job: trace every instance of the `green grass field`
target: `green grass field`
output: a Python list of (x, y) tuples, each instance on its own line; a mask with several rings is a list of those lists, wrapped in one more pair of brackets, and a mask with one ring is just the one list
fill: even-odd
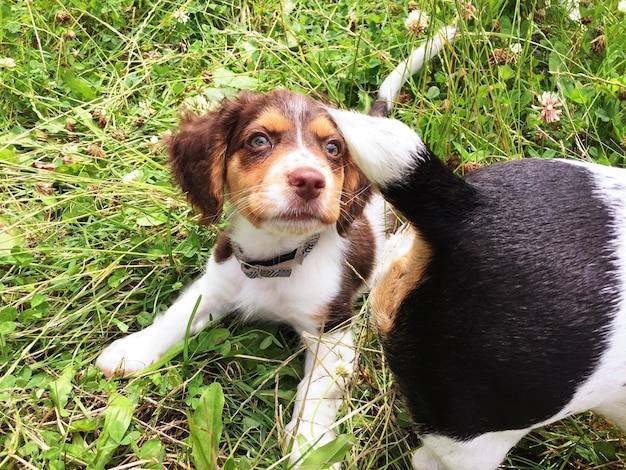
[[(100, 351), (114, 339), (146, 326), (202, 268), (216, 237), (216, 227), (200, 227), (170, 178), (160, 137), (175, 128), (181, 108), (202, 111), (242, 89), (264, 91), (280, 87), (326, 97), (340, 107), (366, 110), (384, 76), (426, 36), (453, 19), (461, 5), (447, 0), (422, 0), (417, 6), (431, 17), (422, 35), (406, 30), (409, 2), (233, 0), (175, 2), (163, 0), (2, 0), (0, 8), (0, 469), (198, 468), (255, 469), (288, 468), (281, 458), (281, 435), (302, 369), (299, 341), (288, 329), (274, 325), (243, 325), (230, 317), (190, 339), (152, 371), (128, 379), (107, 381), (92, 364)], [(566, 157), (623, 167), (626, 163), (626, 18), (624, 1), (584, 0), (581, 6), (584, 26), (570, 21), (558, 3), (480, 0), (473, 19), (460, 19), (461, 37), (408, 83), (394, 116), (415, 127), (432, 149), (462, 172), (477, 164), (527, 157)], [(409, 469), (411, 449), (417, 444), (368, 321), (366, 307), (357, 309), (359, 365), (342, 417), (342, 431), (353, 438), (311, 457), (310, 462), (345, 458), (344, 469)], [(617, 469), (626, 467), (626, 440), (602, 418), (587, 414), (539, 430), (521, 442), (502, 466), (512, 469)], [(544, 91), (558, 95), (559, 121), (545, 122), (538, 108)]]

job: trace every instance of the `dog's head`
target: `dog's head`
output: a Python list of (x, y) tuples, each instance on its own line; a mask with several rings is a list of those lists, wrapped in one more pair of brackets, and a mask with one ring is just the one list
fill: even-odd
[(187, 114), (182, 119), (180, 132), (169, 139), (168, 147), (173, 174), (191, 203), (200, 214), (202, 223), (215, 223), (221, 216), (225, 195), (234, 209), (250, 221), (254, 226), (275, 232), (291, 234), (307, 234), (317, 232), (336, 222), (339, 233), (345, 233), (352, 220), (360, 215), (371, 191), (368, 182), (353, 161), (345, 141), (323, 105), (304, 95), (281, 90), (262, 94), (244, 93), (235, 98), (223, 100), (220, 108), (203, 117)]

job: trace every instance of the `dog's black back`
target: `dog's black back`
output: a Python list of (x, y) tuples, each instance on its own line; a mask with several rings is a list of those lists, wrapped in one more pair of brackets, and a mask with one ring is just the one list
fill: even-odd
[(626, 170), (567, 160), (529, 159), (496, 164), (476, 171), (463, 179), (450, 172), (409, 127), (398, 121), (337, 111), (332, 114), (358, 164), (387, 200), (406, 216), (409, 223), (389, 240), (368, 301), (386, 356), (424, 444), (412, 457), (415, 470), (491, 470), (497, 468), (511, 448), (530, 430), (586, 410), (595, 410), (626, 430)]
[[(530, 159), (494, 165), (472, 172), (465, 180), (472, 190), (466, 208), (448, 216), (459, 218), (447, 222), (455, 227), (455, 238), (445, 231), (446, 243), (436, 243), (438, 233), (422, 232), (429, 227), (418, 223), (417, 227), (426, 239), (434, 241), (432, 258), (421, 281), (402, 303), (392, 331), (383, 337), (385, 351), (417, 424), (426, 432), (439, 432), (459, 438), (469, 438), (486, 432), (525, 428), (557, 414), (572, 398), (577, 386), (591, 374), (605, 346), (606, 330), (617, 307), (619, 290), (613, 244), (616, 237), (611, 228), (615, 223), (608, 207), (594, 191), (594, 183), (588, 169), (559, 161), (546, 161)], [(412, 210), (425, 216), (414, 199)]]

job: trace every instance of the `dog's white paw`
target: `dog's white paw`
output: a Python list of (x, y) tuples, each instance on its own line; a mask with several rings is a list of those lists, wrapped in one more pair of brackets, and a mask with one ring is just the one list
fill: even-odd
[(99, 356), (95, 364), (104, 374), (108, 378), (115, 376), (124, 377), (131, 375), (144, 369), (158, 360), (162, 354), (160, 344), (155, 344), (150, 334), (146, 334), (147, 330), (143, 330), (117, 340), (108, 346)]
[[(289, 453), (289, 461), (292, 466), (291, 469), (296, 470), (320, 469), (319, 463), (312, 467), (305, 464), (307, 452), (312, 448), (318, 448), (336, 439), (336, 434), (326, 426), (313, 423), (307, 423), (298, 418), (294, 418), (285, 428), (286, 434), (285, 439)], [(337, 463), (321, 468), (325, 469), (336, 470), (341, 470), (341, 463)]]

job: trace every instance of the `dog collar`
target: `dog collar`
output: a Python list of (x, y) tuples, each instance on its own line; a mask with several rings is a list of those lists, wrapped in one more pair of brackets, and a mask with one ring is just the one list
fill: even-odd
[(236, 243), (231, 243), (234, 256), (239, 262), (243, 272), (249, 279), (262, 278), (291, 277), (292, 268), (287, 266), (283, 267), (274, 267), (285, 262), (294, 260), (298, 264), (302, 264), (304, 259), (314, 247), (320, 238), (320, 234), (318, 233), (304, 241), (299, 247), (288, 253), (277, 256), (267, 260), (244, 260), (241, 248)]

